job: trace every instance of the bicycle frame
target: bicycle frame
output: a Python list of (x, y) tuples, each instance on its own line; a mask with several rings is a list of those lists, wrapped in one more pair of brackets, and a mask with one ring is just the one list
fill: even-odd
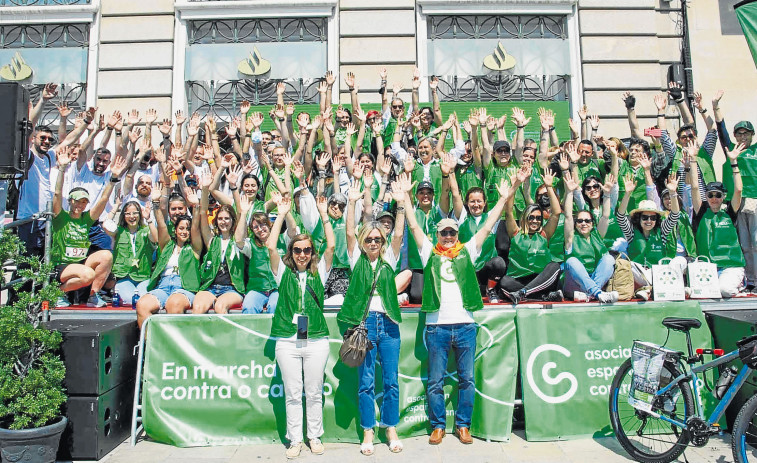
[[(695, 415), (704, 419), (702, 406), (697, 387), (697, 374), (705, 372), (718, 366), (739, 358), (739, 352), (738, 349), (725, 355), (696, 367), (692, 368), (678, 376), (666, 386), (655, 393), (656, 397), (664, 394), (681, 382), (685, 380), (690, 380), (692, 385), (693, 392), (695, 399)], [(749, 375), (753, 370), (749, 366), (744, 365), (721, 399), (713, 412), (706, 422), (709, 427), (719, 421), (728, 405), (729, 405)], [(687, 430), (687, 424), (683, 422), (652, 412), (648, 412), (653, 416)]]

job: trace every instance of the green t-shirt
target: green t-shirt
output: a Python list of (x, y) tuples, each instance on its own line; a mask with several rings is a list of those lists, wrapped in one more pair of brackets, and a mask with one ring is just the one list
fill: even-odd
[(86, 211), (77, 219), (72, 218), (67, 211), (61, 210), (59, 214), (52, 219), (52, 233), (51, 262), (55, 265), (77, 263), (86, 259), (90, 247), (89, 230), (94, 223), (90, 215), (89, 211)]

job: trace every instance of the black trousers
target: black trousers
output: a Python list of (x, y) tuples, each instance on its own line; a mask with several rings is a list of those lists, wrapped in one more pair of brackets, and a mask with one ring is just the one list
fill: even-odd
[(499, 286), (504, 293), (508, 296), (521, 290), (525, 290), (527, 296), (540, 296), (557, 289), (559, 282), (559, 278), (561, 271), (559, 263), (551, 262), (538, 274), (516, 278), (505, 276), (500, 279)]

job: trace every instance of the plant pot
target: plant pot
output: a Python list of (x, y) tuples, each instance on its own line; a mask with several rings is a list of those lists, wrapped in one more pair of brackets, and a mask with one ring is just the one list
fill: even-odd
[(67, 417), (60, 417), (52, 424), (38, 428), (19, 430), (11, 430), (0, 427), (0, 455), (2, 463), (55, 463), (61, 436), (67, 425)]

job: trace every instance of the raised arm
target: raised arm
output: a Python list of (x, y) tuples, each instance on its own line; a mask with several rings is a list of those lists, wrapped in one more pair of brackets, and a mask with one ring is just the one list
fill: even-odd
[(253, 204), (253, 201), (249, 200), (245, 195), (240, 198), (238, 209), (238, 216), (236, 228), (234, 234), (235, 243), (240, 250), (244, 248), (248, 234), (248, 228), (247, 215)]
[(693, 125), (695, 121), (686, 100), (686, 96), (681, 85), (675, 82), (669, 82), (668, 87), (668, 93), (674, 100), (682, 119), (684, 125)]
[(291, 209), (291, 200), (286, 197), (281, 197), (277, 203), (278, 215), (271, 229), (266, 245), (268, 249), (271, 269), (274, 275), (278, 274), (278, 270), (281, 260), (278, 251), (278, 241), (285, 218)]
[[(559, 217), (562, 212), (561, 210), (560, 203), (555, 190), (551, 183), (545, 183), (550, 201), (550, 216), (547, 222), (543, 228), (545, 235), (549, 239), (553, 236), (557, 228), (559, 221)], [(574, 171), (573, 176), (577, 177)]]
[(740, 209), (743, 189), (743, 184), (738, 163), (738, 157), (746, 147), (744, 143), (740, 143), (735, 146), (733, 150), (727, 150), (726, 154), (730, 163), (733, 175), (734, 190), (731, 201), (734, 206), (733, 209), (737, 211)]
[(419, 100), (419, 90), (421, 83), (420, 75), (420, 71), (417, 66), (414, 69), (412, 78), (411, 99), (411, 111), (414, 113), (419, 113), (420, 109)]
[(627, 91), (622, 94), (622, 101), (623, 101), (627, 111), (627, 115), (631, 136), (637, 138), (643, 138), (643, 132), (640, 128), (637, 117), (635, 111), (636, 97)]
[(361, 199), (366, 194), (370, 193), (366, 191), (361, 191), (361, 186), (359, 181), (353, 180), (351, 184), (348, 196), (348, 203), (346, 211), (345, 224), (347, 251), (352, 255), (357, 244), (356, 235), (355, 210), (357, 201)]
[(200, 229), (205, 246), (209, 246), (214, 234), (210, 228), (208, 219), (209, 188), (212, 181), (212, 177), (206, 173), (200, 179), (201, 188), (202, 188), (199, 212), (200, 218)]
[(443, 119), (438, 92), (438, 86), (439, 80), (437, 76), (432, 76), (429, 81), (429, 87), (431, 92), (433, 108), (434, 117), (434, 121), (437, 126), (439, 126), (443, 123)]
[(325, 262), (326, 270), (331, 271), (336, 242), (333, 228), (329, 219), (327, 210), (328, 206), (327, 198), (324, 196), (319, 196), (317, 199), (317, 206), (323, 225), (326, 241), (326, 248), (321, 257)]
[(44, 87), (37, 102), (30, 110), (29, 118), (32, 126), (36, 126), (39, 119), (41, 115), (43, 108), (45, 102), (53, 98), (58, 94), (57, 85), (52, 83), (47, 83)]
[(574, 236), (573, 200), (574, 192), (578, 191), (580, 187), (571, 175), (567, 175), (563, 177), (563, 182), (566, 188), (565, 207), (564, 232), (564, 247), (566, 252), (571, 249)]
[(65, 147), (58, 150), (56, 154), (57, 156), (58, 174), (55, 185), (52, 204), (52, 212), (55, 217), (62, 211), (63, 197), (63, 186), (65, 178), (65, 174), (71, 164), (70, 153), (70, 147)]
[(94, 221), (98, 221), (109, 200), (114, 187), (120, 180), (121, 177), (126, 170), (127, 162), (123, 156), (115, 156), (111, 165), (111, 180), (106, 183), (99, 197), (95, 202), (90, 209), (90, 216)]
[[(613, 190), (617, 189), (616, 178), (613, 174), (608, 174), (605, 179), (605, 182), (602, 186), (603, 195), (602, 206), (602, 215), (597, 226), (597, 230), (601, 237), (604, 238), (608, 229), (612, 205)], [(567, 216), (567, 207), (566, 209), (566, 218)]]

